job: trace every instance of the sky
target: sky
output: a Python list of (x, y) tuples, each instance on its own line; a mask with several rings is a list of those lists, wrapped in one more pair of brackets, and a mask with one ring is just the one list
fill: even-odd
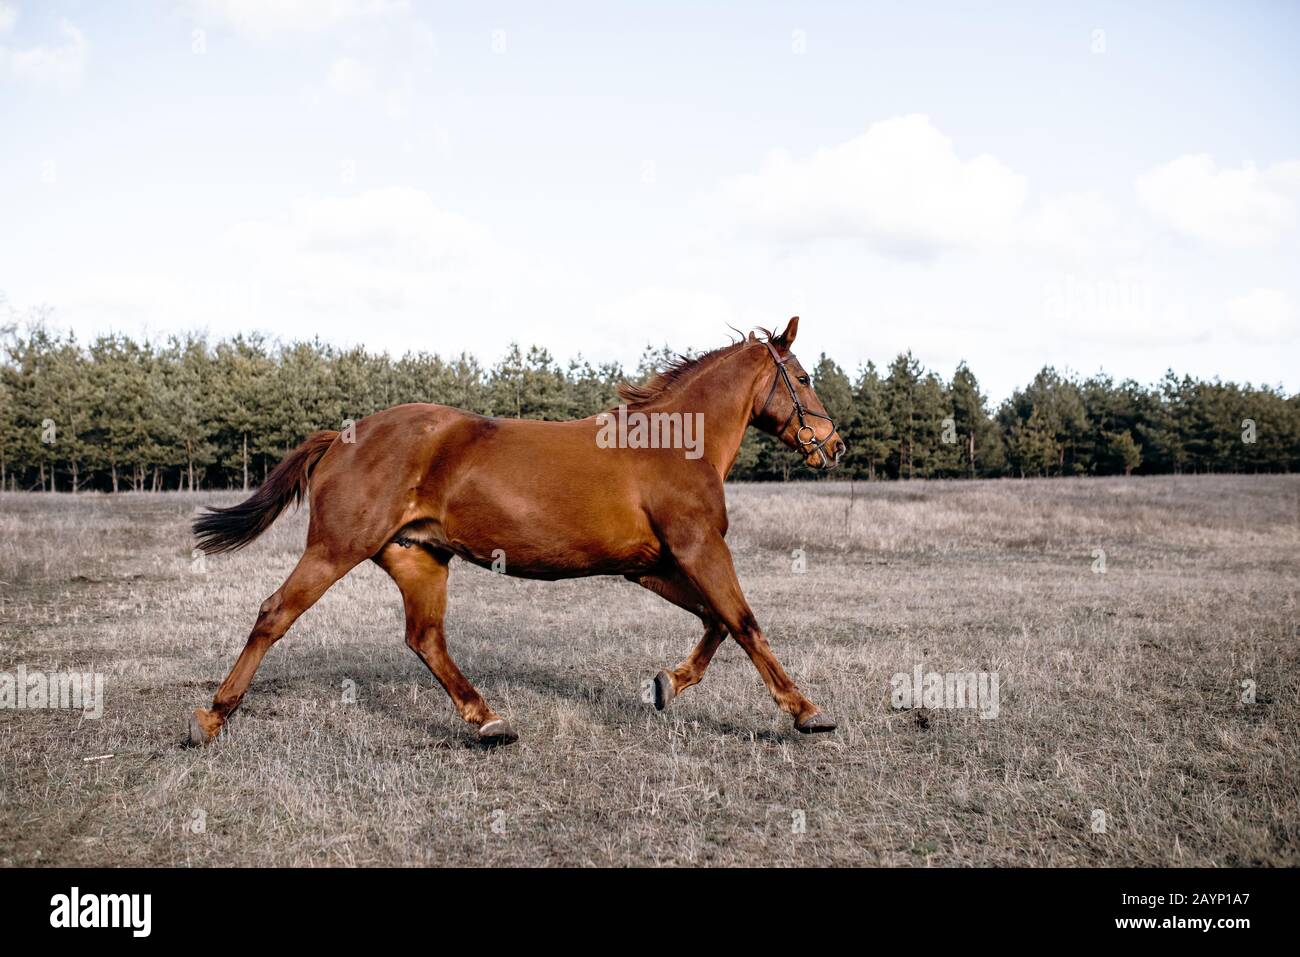
[(727, 343), (731, 332), (802, 316), (796, 352), (809, 366), (825, 351), (850, 372), (907, 351), (945, 377), (966, 360), (996, 402), (1045, 367), (1152, 382), (1166, 371), (1300, 389), (1300, 3), (1194, 3), (425, 3), (396, 0), (0, 0), (0, 293), (16, 315), (48, 306), (52, 324), (86, 338), (109, 331), (159, 338), (182, 331), (309, 338), (385, 351), (472, 352), (490, 364), (513, 342), (545, 345), (557, 358), (634, 363), (647, 345), (700, 350)]

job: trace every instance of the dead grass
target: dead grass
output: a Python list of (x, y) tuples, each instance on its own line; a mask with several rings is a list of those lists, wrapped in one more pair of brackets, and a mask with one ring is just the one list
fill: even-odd
[[(460, 665), (523, 736), (512, 749), (482, 752), (421, 664), (403, 645), (399, 593), (379, 569), (365, 565), (335, 587), (268, 657), (228, 734), (204, 752), (178, 750), (184, 715), (208, 699), (234, 659), (260, 602), (288, 573), (302, 544), (303, 515), (286, 518), (249, 550), (193, 570), (186, 524), (198, 504), (232, 495), (0, 495), (0, 668), (105, 672), (106, 714), (97, 722), (69, 712), (0, 710), (0, 863), (12, 865), (658, 864), (1265, 865), (1300, 864), (1300, 752), (1296, 584), (1300, 558), (1300, 478), (1283, 476), (730, 487), (733, 544), (743, 583), (779, 657), (809, 695), (841, 722), (835, 735), (804, 739), (774, 707), (744, 654), (728, 641), (704, 680), (660, 715), (641, 700), (641, 682), (683, 656), (699, 636), (695, 619), (620, 579), (533, 584), (456, 563), (451, 580), (450, 637)], [(1000, 716), (982, 721), (973, 712), (893, 710), (888, 679), (921, 663), (927, 671), (996, 671), (1000, 677)], [(791, 574), (793, 549), (806, 549), (808, 574)], [(343, 680), (356, 682), (358, 703), (342, 703)], [(1106, 811), (1106, 833), (1091, 831), (1092, 810)], [(1255, 704), (1241, 702), (1244, 679), (1257, 684)], [(1093, 573), (1094, 549), (1105, 549), (1106, 574)]]

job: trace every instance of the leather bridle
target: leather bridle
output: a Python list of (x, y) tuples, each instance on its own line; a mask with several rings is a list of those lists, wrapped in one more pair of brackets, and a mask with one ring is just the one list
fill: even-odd
[[(770, 342), (763, 341), (775, 363), (777, 371), (767, 397), (759, 413), (759, 418), (764, 415), (779, 382), (784, 382), (793, 404), (790, 414), (776, 434), (779, 439), (797, 415), (799, 424), (795, 434), (795, 446), (806, 459), (815, 449), (821, 458), (817, 469), (831, 469), (836, 463), (837, 457), (830, 454), (825, 446), (825, 440), (817, 440), (815, 429), (806, 422), (808, 417), (822, 418), (830, 424), (831, 429), (828, 433), (827, 440), (837, 432), (831, 416), (807, 409), (800, 400), (785, 363), (791, 358), (789, 353), (784, 357), (780, 356)], [(810, 434), (806, 440), (803, 436), (804, 430)]]

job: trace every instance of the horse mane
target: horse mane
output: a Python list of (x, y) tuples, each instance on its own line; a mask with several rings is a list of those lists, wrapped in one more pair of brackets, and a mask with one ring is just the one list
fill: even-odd
[[(618, 396), (630, 408), (642, 406), (659, 398), (672, 389), (675, 384), (693, 377), (695, 373), (709, 367), (718, 360), (737, 351), (752, 341), (742, 335), (740, 339), (694, 357), (679, 354), (660, 369), (646, 382), (640, 385), (623, 382), (618, 387)], [(758, 326), (765, 339), (770, 340), (773, 332)]]

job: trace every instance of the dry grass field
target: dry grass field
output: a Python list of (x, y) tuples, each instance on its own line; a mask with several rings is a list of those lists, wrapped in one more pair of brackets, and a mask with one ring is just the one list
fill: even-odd
[[(246, 551), (193, 565), (187, 523), (200, 503), (234, 501), (237, 495), (0, 495), (0, 669), (102, 671), (106, 681), (103, 719), (57, 710), (0, 710), (0, 865), (1295, 865), (1300, 862), (1300, 661), (1296, 589), (1300, 574), (1300, 476), (731, 486), (731, 541), (744, 587), (780, 659), (810, 697), (841, 722), (835, 734), (801, 737), (775, 708), (742, 650), (724, 643), (704, 681), (659, 713), (642, 700), (643, 681), (682, 658), (700, 635), (697, 620), (620, 578), (550, 583), (513, 580), (456, 561), (450, 581), (449, 643), (464, 671), (522, 735), (514, 747), (483, 751), (404, 640), (400, 596), (390, 579), (369, 563), (338, 584), (270, 653), (229, 731), (203, 751), (178, 748), (189, 710), (206, 703), (242, 645), (260, 602), (278, 586), (298, 556), (306, 517), (293, 513)], [(997, 672), (1001, 710), (989, 721), (968, 710), (892, 708), (890, 676), (923, 670)], [(806, 574), (792, 573), (792, 550), (805, 548)], [(355, 682), (356, 703), (345, 703), (344, 681)]]

